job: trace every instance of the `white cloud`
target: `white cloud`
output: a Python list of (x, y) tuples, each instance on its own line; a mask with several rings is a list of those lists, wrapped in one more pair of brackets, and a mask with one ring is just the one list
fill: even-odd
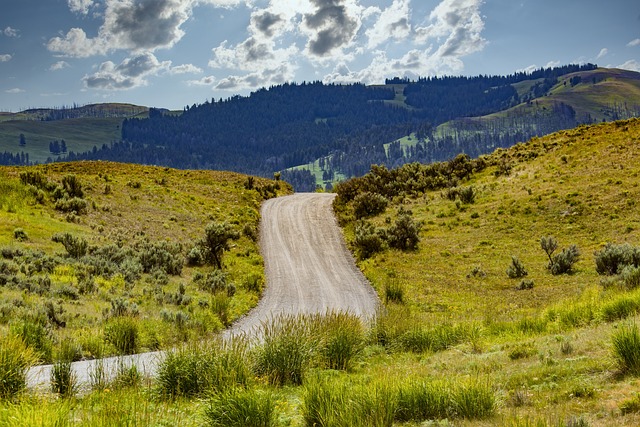
[(90, 8), (94, 6), (94, 0), (68, 0), (68, 5), (70, 10), (75, 13), (79, 13), (84, 15), (88, 14)]
[(640, 38), (638, 38), (631, 41), (626, 45), (629, 47), (633, 47), (640, 46)]
[(197, 80), (191, 80), (186, 83), (190, 86), (212, 86), (217, 80), (215, 76), (207, 76)]
[(629, 60), (624, 63), (617, 66), (616, 68), (624, 69), (632, 71), (640, 72), (640, 62), (639, 62), (635, 60)]
[(227, 77), (221, 80), (215, 85), (215, 89), (224, 90), (232, 90), (236, 91), (254, 89), (276, 84), (282, 84), (293, 80), (294, 76), (294, 70), (286, 64), (283, 64), (278, 67), (271, 69), (267, 69), (239, 76), (233, 75)]
[(192, 64), (184, 64), (177, 66), (173, 67), (169, 70), (170, 74), (198, 74), (203, 72), (204, 71), (200, 68)]
[(9, 26), (2, 30), (2, 35), (3, 33), (6, 37), (10, 37), (15, 38), (19, 37), (19, 30), (13, 28)]
[(83, 80), (85, 87), (90, 89), (113, 90), (125, 90), (147, 85), (148, 82), (146, 78), (170, 69), (171, 61), (160, 62), (151, 52), (145, 52), (131, 58), (127, 58), (118, 65), (110, 61), (103, 62), (96, 73), (84, 77)]
[(481, 0), (442, 0), (430, 14), (429, 19), (431, 24), (426, 27), (416, 28), (417, 38), (425, 43), (431, 40), (439, 41), (445, 39), (438, 49), (436, 54), (440, 57), (461, 57), (482, 50), (486, 44), (486, 40), (480, 36), (485, 26), (480, 13)]
[(111, 51), (124, 49), (133, 51), (140, 50), (152, 51), (161, 48), (170, 48), (183, 37), (184, 32), (181, 28), (182, 24), (191, 16), (194, 0), (105, 0), (104, 22), (95, 38), (88, 38), (83, 29), (73, 27), (64, 37), (54, 37), (48, 42), (47, 46), (50, 51), (73, 57), (86, 57), (104, 54)]
[(19, 88), (11, 88), (13, 89), (5, 90), (6, 93), (11, 94), (17, 94), (27, 92), (23, 89)]
[(366, 34), (368, 38), (367, 48), (373, 49), (388, 41), (389, 39), (398, 40), (403, 40), (410, 36), (411, 31), (410, 18), (410, 0), (393, 0), (392, 5), (388, 8), (379, 12), (379, 16), (375, 24), (366, 30)]
[(70, 67), (70, 66), (67, 62), (63, 61), (59, 61), (51, 65), (49, 69), (52, 71), (56, 71), (64, 69)]
[(8, 54), (0, 54), (0, 62), (7, 62), (11, 60), (12, 59), (12, 55)]
[(600, 59), (607, 55), (608, 53), (608, 49), (606, 48), (602, 48), (598, 54), (596, 58), (596, 59)]

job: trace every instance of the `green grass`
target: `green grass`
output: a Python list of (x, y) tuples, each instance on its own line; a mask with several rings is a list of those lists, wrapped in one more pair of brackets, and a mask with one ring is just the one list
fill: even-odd
[[(53, 353), (65, 338), (73, 339), (80, 347), (83, 357), (164, 348), (212, 335), (257, 304), (264, 275), (255, 233), (244, 233), (246, 227), (257, 231), (261, 196), (257, 191), (244, 188), (247, 177), (239, 174), (205, 171), (186, 171), (102, 162), (82, 162), (23, 168), (0, 167), (0, 237), (2, 280), (0, 287), (0, 333), (21, 327), (25, 337), (36, 346), (43, 362), (51, 362)], [(183, 265), (183, 259), (199, 239), (204, 237), (205, 225), (211, 222), (228, 222), (238, 233), (238, 238), (223, 256), (223, 266), (227, 279), (226, 293), (204, 289), (195, 278), (212, 272), (214, 267), (203, 265)], [(81, 185), (86, 212), (78, 214), (56, 210), (55, 193), (73, 175)], [(135, 318), (137, 332), (132, 346), (116, 339), (108, 325), (109, 318), (124, 316)], [(20, 173), (38, 171), (50, 182), (37, 189), (20, 183)], [(255, 178), (255, 187), (274, 186), (274, 181)], [(28, 239), (16, 238), (16, 229), (22, 229)], [(291, 191), (287, 184), (281, 182), (281, 194)], [(104, 345), (96, 345), (99, 336)], [(35, 334), (41, 327), (46, 333)]]

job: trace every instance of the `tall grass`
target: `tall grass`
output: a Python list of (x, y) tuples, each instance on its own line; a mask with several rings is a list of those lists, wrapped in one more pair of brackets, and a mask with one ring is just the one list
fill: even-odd
[(215, 427), (269, 427), (276, 426), (275, 400), (270, 392), (259, 390), (248, 390), (237, 388), (231, 388), (220, 393), (214, 394), (208, 402), (204, 412), (204, 417), (207, 425)]
[(262, 324), (262, 330), (263, 342), (254, 350), (254, 369), (257, 374), (265, 377), (268, 383), (274, 385), (298, 385), (302, 384), (306, 372), (311, 365), (313, 352), (313, 344), (310, 339), (309, 321), (303, 316), (278, 316)]
[(26, 375), (29, 368), (35, 364), (37, 359), (32, 349), (26, 346), (22, 339), (9, 333), (8, 335), (0, 339), (0, 399), (8, 399), (16, 397), (26, 386)]
[(163, 397), (174, 398), (182, 396), (186, 397), (201, 396), (213, 391), (223, 391), (231, 387), (248, 385), (251, 379), (251, 372), (245, 344), (241, 340), (230, 343), (215, 342), (202, 345), (190, 345), (167, 353), (160, 365), (157, 377), (157, 391)]
[(314, 331), (311, 339), (316, 342), (322, 365), (330, 369), (343, 370), (350, 370), (354, 362), (361, 354), (364, 348), (365, 342), (365, 333), (364, 326), (361, 320), (355, 315), (343, 312), (333, 312), (320, 316), (314, 316), (311, 320)]
[(58, 357), (52, 368), (51, 375), (51, 387), (53, 392), (56, 393), (62, 397), (70, 397), (74, 395), (76, 391), (77, 385), (76, 377), (72, 369), (72, 364), (75, 354), (75, 350), (74, 343), (66, 339), (62, 344)]
[(612, 335), (612, 347), (613, 355), (618, 364), (619, 368), (623, 371), (635, 375), (640, 374), (640, 331), (636, 323), (621, 326), (619, 330)]

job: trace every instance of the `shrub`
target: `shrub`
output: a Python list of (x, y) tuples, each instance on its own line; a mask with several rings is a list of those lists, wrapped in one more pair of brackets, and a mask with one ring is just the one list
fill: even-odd
[(275, 411), (275, 401), (271, 393), (258, 390), (245, 390), (237, 388), (233, 388), (222, 393), (216, 394), (210, 399), (205, 409), (204, 414), (207, 424), (211, 426), (228, 427), (271, 427), (277, 425), (277, 419)]
[(0, 399), (10, 399), (16, 397), (26, 386), (26, 376), (29, 368), (35, 364), (37, 359), (32, 349), (26, 346), (22, 339), (12, 334), (9, 334), (0, 338)]
[(76, 176), (71, 174), (72, 175), (67, 175), (62, 178), (62, 185), (64, 189), (70, 197), (75, 198), (83, 198), (83, 192), (81, 183)]
[(419, 235), (421, 224), (418, 222), (414, 221), (410, 214), (406, 213), (400, 213), (394, 225), (388, 229), (386, 235), (389, 246), (395, 248), (402, 250), (415, 250), (420, 240)]
[(224, 251), (229, 250), (229, 240), (237, 240), (239, 237), (239, 233), (229, 224), (225, 222), (223, 223), (211, 222), (205, 227), (205, 237), (198, 241), (205, 262), (212, 264), (218, 269), (222, 269), (222, 259)]
[(563, 249), (562, 252), (552, 257), (551, 265), (550, 263), (549, 268), (553, 275), (566, 274), (571, 273), (573, 266), (578, 260), (580, 255), (580, 251), (576, 245), (572, 245), (567, 248)]
[(13, 230), (14, 238), (15, 239), (19, 241), (26, 241), (29, 239), (27, 233), (21, 228), (17, 228)]
[(228, 274), (221, 270), (217, 269), (208, 274), (197, 281), (198, 287), (202, 290), (215, 294), (227, 290), (227, 280)]
[(86, 200), (76, 197), (70, 198), (66, 197), (62, 197), (56, 201), (54, 206), (56, 210), (67, 213), (75, 212), (78, 216), (87, 212), (88, 206)]
[(139, 334), (138, 325), (135, 319), (127, 316), (122, 317), (111, 318), (105, 327), (105, 342), (112, 344), (118, 353), (122, 355), (134, 354), (138, 351), (139, 345)]
[(157, 242), (150, 242), (146, 240), (134, 244), (134, 248), (138, 254), (138, 258), (144, 272), (149, 273), (155, 270), (161, 270), (170, 275), (180, 275), (184, 264), (184, 258), (182, 254), (182, 247), (178, 244), (163, 241)]
[(476, 192), (473, 186), (468, 186), (470, 187), (465, 187), (460, 189), (458, 193), (458, 195), (460, 199), (460, 201), (466, 204), (470, 204), (474, 203), (476, 195)]
[(596, 271), (601, 275), (614, 275), (619, 273), (627, 266), (640, 267), (640, 248), (634, 247), (627, 243), (619, 245), (608, 243), (603, 249), (595, 254)]
[(528, 290), (533, 289), (534, 285), (534, 284), (533, 280), (524, 279), (517, 285), (516, 286), (516, 290)]
[(541, 247), (547, 255), (549, 259), (549, 267), (554, 262), (552, 257), (554, 253), (558, 246), (557, 240), (551, 236), (543, 236), (540, 241)]
[(373, 224), (362, 221), (359, 221), (355, 227), (355, 234), (354, 243), (359, 259), (366, 259), (383, 249), (384, 243), (380, 232), (377, 232)]
[(262, 330), (263, 342), (255, 349), (254, 358), (254, 368), (257, 374), (265, 377), (268, 383), (275, 385), (301, 385), (305, 374), (311, 363), (313, 350), (309, 335), (306, 319), (293, 316), (280, 316), (263, 323)]
[(360, 193), (354, 198), (353, 203), (354, 213), (357, 219), (373, 216), (384, 212), (388, 204), (388, 200), (380, 194), (368, 192)]
[(511, 256), (511, 265), (507, 268), (506, 273), (508, 277), (513, 279), (527, 277), (528, 273), (526, 269), (522, 263), (516, 256)]
[(635, 267), (631, 265), (626, 265), (622, 270), (620, 274), (621, 279), (624, 286), (628, 289), (634, 289), (640, 286), (640, 267)]
[(622, 371), (630, 373), (635, 375), (640, 374), (640, 333), (637, 324), (631, 325), (623, 325), (617, 332), (613, 334), (612, 339), (613, 355)]
[(633, 413), (640, 413), (640, 393), (636, 393), (630, 398), (625, 400), (621, 403), (619, 407), (622, 415), (625, 415)]
[(52, 241), (57, 243), (61, 243), (65, 248), (69, 256), (76, 258), (80, 258), (86, 255), (88, 247), (88, 242), (83, 238), (74, 236), (69, 233), (57, 233), (52, 236)]

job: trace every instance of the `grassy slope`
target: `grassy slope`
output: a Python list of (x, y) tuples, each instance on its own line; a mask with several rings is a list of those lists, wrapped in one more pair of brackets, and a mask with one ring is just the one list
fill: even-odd
[[(26, 168), (0, 167), (0, 246), (65, 255), (63, 246), (50, 240), (54, 233), (65, 232), (84, 237), (90, 245), (103, 246), (116, 243), (128, 246), (143, 235), (153, 242), (165, 241), (183, 244), (186, 253), (197, 239), (203, 237), (205, 225), (211, 221), (230, 223), (241, 233), (246, 223), (257, 230), (261, 197), (257, 191), (245, 189), (246, 176), (234, 173), (207, 171), (188, 171), (104, 162), (78, 162), (53, 164)], [(159, 304), (154, 295), (158, 290), (155, 279), (146, 275), (128, 286), (119, 277), (96, 277), (97, 294), (81, 295), (78, 300), (52, 298), (62, 306), (67, 327), (53, 331), (55, 344), (68, 335), (89, 348), (89, 336), (102, 336), (103, 318), (102, 311), (109, 308), (113, 298), (124, 298), (139, 305), (141, 321), (148, 329), (156, 329), (161, 346), (171, 345), (180, 336), (174, 326), (160, 324), (160, 310), (165, 309), (172, 312), (181, 310), (189, 314), (194, 323), (214, 331), (219, 323), (197, 301), (207, 301), (211, 297), (191, 282), (195, 273), (211, 271), (210, 267), (185, 267), (181, 276), (169, 276), (169, 284), (161, 286), (161, 293), (176, 293), (181, 284), (193, 301), (187, 305)], [(63, 176), (74, 173), (81, 181), (89, 206), (88, 213), (75, 218), (75, 222), (68, 222), (66, 215), (53, 209), (53, 203), (38, 204), (18, 179), (18, 174), (24, 170), (42, 171), (50, 181), (60, 182)], [(234, 242), (224, 261), (230, 280), (237, 286), (237, 294), (231, 299), (228, 310), (229, 320), (238, 317), (257, 302), (258, 295), (244, 286), (249, 277), (262, 277), (262, 260), (256, 243), (244, 235)], [(10, 319), (2, 316), (0, 332), (4, 333), (15, 317), (38, 309), (50, 296), (18, 291), (7, 286), (0, 288), (0, 305), (20, 303), (25, 309), (14, 311)], [(59, 265), (51, 276), (53, 293), (65, 286), (77, 286), (78, 280), (72, 261)], [(22, 228), (30, 238), (25, 243), (14, 240), (15, 228)], [(255, 177), (257, 188), (272, 181)], [(196, 333), (194, 329), (181, 336), (186, 339)], [(290, 191), (288, 185), (283, 183), (281, 193)], [(91, 356), (91, 348), (82, 349)], [(142, 349), (150, 345), (143, 341)]]
[[(464, 346), (426, 358), (405, 358), (383, 363), (386, 368), (438, 377), (465, 375), (489, 375), (506, 397), (498, 421), (480, 425), (493, 425), (528, 416), (544, 425), (555, 425), (569, 416), (581, 414), (594, 425), (637, 425), (638, 416), (621, 417), (617, 409), (621, 401), (632, 396), (639, 380), (618, 375), (609, 351), (611, 335), (619, 325), (595, 320), (577, 328), (567, 320), (544, 323), (540, 333), (525, 332), (523, 318), (534, 322), (549, 318), (550, 310), (569, 312), (590, 310), (625, 293), (618, 288), (604, 290), (596, 273), (593, 254), (608, 242), (640, 244), (640, 224), (637, 202), (640, 198), (640, 119), (580, 128), (551, 135), (492, 155), (511, 159), (515, 166), (510, 176), (495, 178), (493, 166), (461, 185), (472, 185), (478, 192), (475, 203), (458, 206), (437, 192), (430, 192), (417, 199), (397, 199), (392, 207), (372, 221), (384, 227), (384, 217), (394, 217), (399, 206), (412, 210), (415, 218), (424, 222), (419, 250), (414, 252), (389, 250), (358, 264), (383, 298), (386, 284), (397, 283), (404, 289), (405, 307), (391, 305), (390, 309), (401, 313), (401, 318), (412, 317), (417, 324), (459, 323), (478, 322), (482, 329), (479, 350)], [(556, 236), (560, 249), (576, 243), (583, 254), (572, 275), (552, 276), (546, 268), (548, 260), (540, 247), (539, 238), (548, 235)], [(517, 291), (515, 287), (521, 279), (509, 279), (505, 273), (513, 254), (523, 262), (535, 284), (532, 290)], [(511, 361), (506, 355), (523, 344), (533, 349), (529, 357)], [(522, 407), (513, 403), (512, 398), (519, 390), (524, 393), (526, 402)], [(565, 355), (559, 350), (563, 341), (572, 343), (572, 353)], [(477, 267), (487, 275), (481, 278), (469, 275)], [(352, 229), (347, 226), (346, 235), (351, 239)], [(589, 390), (587, 398), (577, 389)]]
[[(51, 121), (40, 121), (50, 110), (30, 110), (18, 113), (0, 113), (0, 152), (18, 153), (23, 152), (28, 153), (31, 161), (38, 162), (43, 162), (54, 155), (49, 151), (49, 143), (56, 140), (65, 140), (69, 151), (80, 152), (90, 151), (95, 146), (99, 147), (121, 139), (120, 126), (124, 117), (140, 117), (140, 111), (147, 111), (145, 107), (126, 104), (98, 104), (90, 106), (93, 114), (104, 110), (106, 114), (115, 116), (102, 118), (88, 117)], [(27, 143), (25, 147), (19, 147), (19, 136), (22, 132), (25, 136)], [(147, 113), (143, 112), (142, 117)]]

